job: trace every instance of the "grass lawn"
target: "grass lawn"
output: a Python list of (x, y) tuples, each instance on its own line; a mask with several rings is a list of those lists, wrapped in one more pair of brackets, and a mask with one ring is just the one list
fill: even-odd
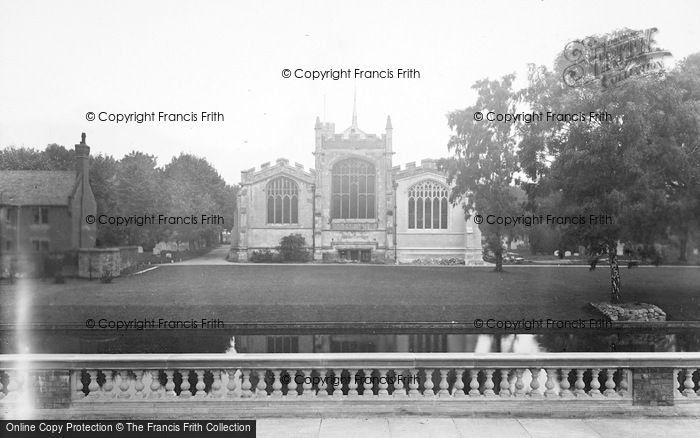
[[(209, 318), (232, 322), (360, 321), (447, 321), (470, 322), (477, 318), (513, 319), (530, 318), (576, 319), (594, 316), (587, 307), (587, 302), (608, 300), (609, 294), (609, 270), (600, 268), (590, 273), (586, 268), (556, 267), (506, 267), (506, 272), (498, 274), (487, 268), (352, 265), (267, 266), (253, 265), (194, 266), (168, 265), (140, 275), (116, 279), (110, 285), (69, 278), (63, 285), (26, 280), (12, 286), (4, 284), (0, 286), (0, 318), (3, 323), (14, 323), (20, 313), (19, 301), (27, 302), (27, 321), (35, 323), (84, 324), (87, 318), (122, 320), (160, 318), (182, 320)], [(622, 271), (623, 297), (626, 301), (641, 301), (659, 305), (674, 320), (700, 320), (700, 269), (663, 267), (659, 268), (640, 268)]]

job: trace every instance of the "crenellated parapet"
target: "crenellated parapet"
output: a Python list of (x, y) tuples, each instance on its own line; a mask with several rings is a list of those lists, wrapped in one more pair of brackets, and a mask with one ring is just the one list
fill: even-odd
[(427, 173), (437, 174), (446, 178), (446, 172), (438, 168), (437, 160), (433, 159), (423, 159), (417, 167), (416, 162), (407, 162), (403, 169), (400, 165), (392, 167), (392, 174), (396, 180), (412, 177), (420, 174)]
[(274, 164), (267, 162), (261, 164), (259, 169), (253, 168), (241, 171), (241, 184), (251, 184), (277, 175), (284, 174), (304, 182), (313, 183), (316, 173), (314, 169), (306, 169), (302, 163), (295, 162), (292, 166), (287, 158), (278, 158)]

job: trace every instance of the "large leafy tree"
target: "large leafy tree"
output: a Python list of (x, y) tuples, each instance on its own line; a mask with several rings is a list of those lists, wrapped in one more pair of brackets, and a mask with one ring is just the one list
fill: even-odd
[[(450, 182), (454, 181), (454, 187), (451, 193), (452, 203), (462, 202), (467, 219), (475, 213), (483, 215), (512, 216), (518, 211), (517, 200), (512, 189), (515, 174), (518, 169), (515, 140), (511, 124), (485, 120), (475, 120), (490, 110), (499, 113), (513, 113), (516, 103), (512, 89), (514, 75), (508, 75), (498, 80), (480, 80), (471, 87), (478, 93), (477, 102), (468, 108), (451, 112), (448, 116), (448, 124), (454, 132), (447, 145), (453, 156), (446, 165)], [(485, 220), (480, 226), (487, 250), (493, 251), (496, 261), (495, 271), (502, 272), (504, 241), (511, 232), (502, 225), (489, 224)]]
[(664, 96), (664, 110), (656, 120), (663, 135), (658, 141), (663, 142), (666, 152), (663, 157), (663, 166), (669, 206), (671, 231), (679, 240), (679, 260), (683, 262), (687, 261), (687, 241), (700, 227), (700, 53), (696, 53), (681, 61), (675, 69), (671, 71), (666, 81), (668, 91)]
[[(162, 171), (157, 166), (156, 157), (136, 151), (132, 151), (121, 159), (118, 164), (115, 185), (115, 190), (117, 198), (113, 215), (128, 216), (140, 216), (153, 214), (157, 215), (164, 211), (167, 204), (166, 196), (161, 187)], [(156, 225), (145, 225), (141, 227), (133, 226), (125, 227), (126, 243), (130, 245), (140, 245), (150, 248), (163, 237), (163, 227)]]
[(74, 153), (63, 146), (56, 144), (50, 144), (42, 151), (33, 148), (19, 147), (10, 147), (0, 150), (0, 169), (5, 170), (71, 170), (75, 169), (75, 162)]
[[(172, 237), (192, 244), (196, 242), (203, 241), (205, 245), (210, 246), (216, 242), (220, 233), (223, 229), (231, 229), (233, 224), (235, 203), (235, 189), (227, 184), (214, 168), (205, 159), (184, 153), (173, 159), (164, 169), (163, 181), (169, 192), (169, 210), (173, 216), (194, 215), (198, 220), (198, 224), (171, 227)], [(200, 220), (202, 215), (219, 215), (224, 217), (224, 225), (212, 224), (203, 224)]]
[[(118, 209), (118, 198), (115, 188), (117, 184), (118, 167), (119, 163), (112, 156), (106, 155), (91, 155), (90, 160), (90, 183), (97, 205), (97, 215), (113, 215)], [(122, 227), (116, 227), (109, 225), (102, 225), (98, 223), (97, 228), (97, 246), (117, 246), (128, 241), (126, 230)]]
[[(650, 246), (668, 237), (668, 224), (674, 222), (674, 203), (677, 212), (681, 207), (677, 204), (689, 201), (688, 194), (698, 192), (689, 187), (698, 184), (681, 177), (683, 170), (693, 166), (692, 135), (700, 118), (689, 116), (689, 107), (678, 106), (678, 87), (664, 73), (630, 78), (612, 87), (604, 88), (594, 81), (582, 81), (583, 85), (573, 88), (566, 86), (561, 80), (565, 63), (560, 56), (553, 72), (540, 68), (531, 70), (528, 88), (520, 94), (534, 111), (585, 114), (586, 122), (544, 122), (528, 124), (521, 127), (520, 161), (530, 181), (528, 188), (531, 197), (549, 196), (553, 193), (559, 193), (558, 214), (569, 216), (584, 216), (586, 224), (566, 226), (564, 232), (587, 246), (590, 252), (607, 254), (610, 262), (612, 302), (622, 302), (620, 274), (617, 257), (617, 242), (624, 241)], [(592, 224), (589, 219), (591, 214), (610, 215), (614, 223)], [(590, 119), (590, 112), (609, 114), (611, 119)], [(691, 207), (685, 219), (675, 215), (679, 224), (688, 224), (687, 217), (694, 214)]]

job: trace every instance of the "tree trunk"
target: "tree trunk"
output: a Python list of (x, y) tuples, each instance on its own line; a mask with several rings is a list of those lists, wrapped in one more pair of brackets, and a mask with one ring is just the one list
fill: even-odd
[(615, 246), (610, 246), (608, 249), (608, 253), (610, 266), (611, 282), (611, 303), (616, 304), (622, 303), (621, 290), (621, 286), (620, 273)]
[(502, 251), (499, 251), (495, 253), (496, 261), (496, 266), (494, 270), (496, 272), (503, 272), (503, 255)]

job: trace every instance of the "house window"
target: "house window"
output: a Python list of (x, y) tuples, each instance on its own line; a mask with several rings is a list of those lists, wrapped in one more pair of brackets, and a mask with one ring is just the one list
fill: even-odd
[(48, 222), (48, 216), (49, 212), (48, 208), (44, 207), (37, 207), (39, 208), (34, 208), (34, 224), (47, 224)]
[(45, 240), (32, 240), (32, 244), (34, 251), (39, 252), (48, 252), (49, 250), (49, 242)]
[(332, 171), (332, 219), (372, 219), (376, 218), (375, 205), (375, 185), (376, 175), (375, 168), (371, 163), (357, 159), (346, 159), (334, 165)]
[(448, 201), (447, 197), (448, 191), (447, 187), (434, 181), (426, 180), (412, 186), (408, 192), (408, 229), (447, 229), (448, 205)]
[(267, 223), (272, 224), (298, 224), (298, 186), (296, 182), (289, 178), (285, 177), (278, 177), (267, 184)]
[(12, 249), (12, 241), (7, 240), (5, 244), (5, 248), (7, 251), (11, 251)]

